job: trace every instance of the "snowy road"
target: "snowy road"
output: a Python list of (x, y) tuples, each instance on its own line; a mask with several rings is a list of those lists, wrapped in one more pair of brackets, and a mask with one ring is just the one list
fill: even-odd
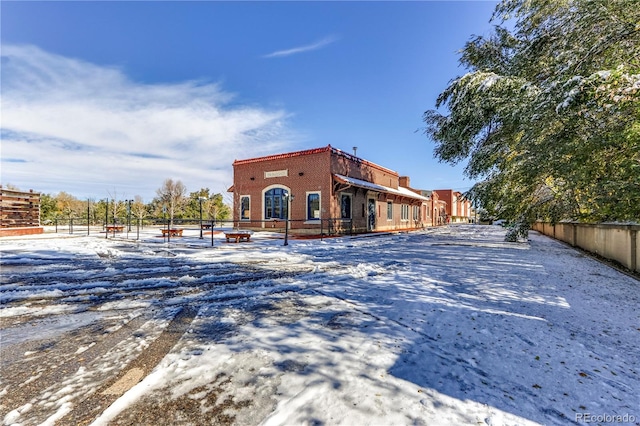
[(640, 283), (560, 243), (532, 232), (529, 243), (504, 243), (502, 227), (452, 226), (408, 234), (290, 242), (289, 246), (257, 234), (251, 243), (227, 244), (218, 241), (213, 249), (194, 234), (167, 245), (149, 233), (138, 242), (100, 237), (36, 237), (0, 240), (2, 279), (0, 286), (0, 418), (6, 424), (237, 424), (241, 425), (324, 424), (579, 424), (593, 418), (640, 425)]

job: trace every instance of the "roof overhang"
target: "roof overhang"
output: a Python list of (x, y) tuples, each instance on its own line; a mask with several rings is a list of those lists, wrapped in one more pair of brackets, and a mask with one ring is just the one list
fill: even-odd
[(376, 192), (390, 194), (396, 196), (408, 198), (418, 201), (429, 201), (429, 198), (420, 195), (404, 187), (398, 187), (398, 189), (388, 187), (363, 180), (338, 174), (334, 174), (334, 180), (340, 183), (369, 190)]

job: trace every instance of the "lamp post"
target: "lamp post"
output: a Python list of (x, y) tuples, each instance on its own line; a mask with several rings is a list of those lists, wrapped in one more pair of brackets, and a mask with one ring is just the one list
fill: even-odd
[(170, 241), (169, 227), (169, 224), (167, 220), (166, 219), (166, 215), (167, 209), (166, 205), (163, 205), (162, 211), (163, 213), (163, 222), (166, 222), (166, 227), (167, 231), (166, 234), (169, 238)]
[(131, 231), (131, 213), (133, 200), (127, 200), (127, 219), (128, 225), (127, 223), (128, 229), (127, 233)]
[(117, 208), (117, 202), (114, 198), (113, 200), (113, 206), (114, 210), (113, 217), (113, 238), (115, 238), (116, 234), (117, 216), (116, 218)]
[(109, 198), (105, 199), (105, 239), (109, 238), (108, 237), (108, 216), (109, 202)]
[(285, 233), (284, 246), (288, 246), (288, 239), (289, 219), (289, 214), (290, 206), (289, 202), (293, 200), (294, 196), (290, 195), (288, 191), (284, 191), (283, 196), (283, 202), (286, 207), (285, 228)]
[(202, 220), (203, 215), (202, 210), (202, 202), (207, 199), (206, 198), (201, 196), (199, 197), (198, 198), (199, 204), (200, 224), (200, 239), (203, 239), (203, 227)]

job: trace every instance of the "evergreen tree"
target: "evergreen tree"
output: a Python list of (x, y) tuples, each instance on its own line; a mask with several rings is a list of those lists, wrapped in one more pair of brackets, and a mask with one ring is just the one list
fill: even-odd
[(200, 218), (200, 197), (202, 197), (202, 216), (204, 220), (224, 220), (230, 217), (230, 208), (224, 204), (222, 193), (211, 194), (209, 188), (202, 188), (198, 191), (190, 193), (186, 209), (187, 213), (187, 217), (194, 218)]

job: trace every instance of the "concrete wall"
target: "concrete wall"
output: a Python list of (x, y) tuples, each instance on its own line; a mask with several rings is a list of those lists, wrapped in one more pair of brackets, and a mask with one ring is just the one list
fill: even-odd
[(537, 222), (533, 225), (533, 229), (544, 234), (608, 259), (613, 260), (634, 271), (640, 272), (640, 225), (561, 223), (554, 225), (549, 223)]

